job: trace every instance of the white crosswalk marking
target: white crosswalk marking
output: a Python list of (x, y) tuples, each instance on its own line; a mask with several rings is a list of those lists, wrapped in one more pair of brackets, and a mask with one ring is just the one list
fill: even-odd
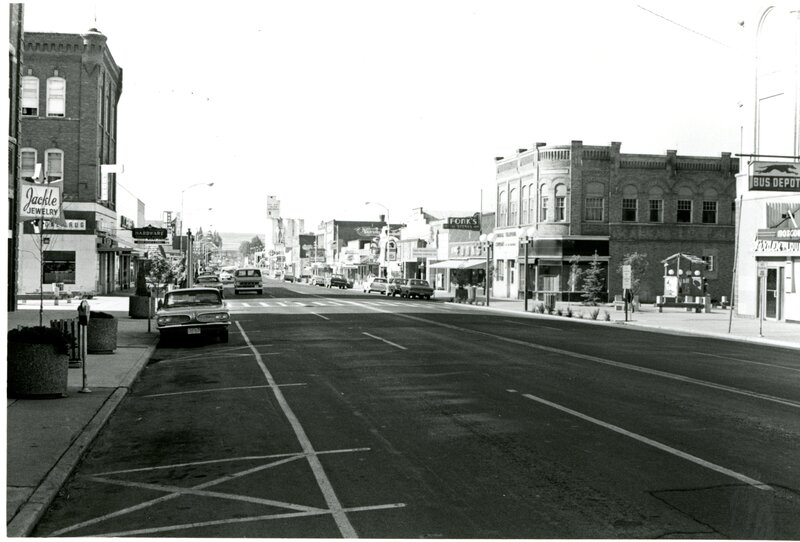
[(260, 305), (264, 307), (268, 307), (271, 306), (267, 303), (263, 302), (259, 302)]
[(243, 302), (242, 301), (241, 306), (246, 307), (250, 307), (250, 304), (248, 303)]

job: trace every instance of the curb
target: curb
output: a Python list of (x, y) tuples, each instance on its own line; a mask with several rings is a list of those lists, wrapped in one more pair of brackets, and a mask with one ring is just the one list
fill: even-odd
[[(678, 330), (674, 328), (642, 323), (635, 321), (601, 321), (582, 318), (567, 318), (568, 320), (583, 324), (600, 325), (621, 325), (628, 328), (634, 328), (638, 331), (657, 333), (679, 336), (691, 335), (697, 337), (705, 337), (736, 342), (765, 345), (795, 350), (800, 350), (800, 345), (789, 342), (759, 337), (749, 337), (691, 330)], [(457, 304), (478, 310), (482, 309), (532, 318), (557, 319), (564, 319), (564, 316), (547, 315), (488, 306), (465, 304)]]
[(154, 340), (143, 352), (126, 375), (121, 384), (109, 397), (76, 438), (28, 499), (20, 508), (17, 513), (7, 525), (7, 537), (26, 537), (30, 535), (47, 509), (59, 492), (108, 420), (125, 397), (133, 383), (146, 365), (156, 348), (158, 340)]

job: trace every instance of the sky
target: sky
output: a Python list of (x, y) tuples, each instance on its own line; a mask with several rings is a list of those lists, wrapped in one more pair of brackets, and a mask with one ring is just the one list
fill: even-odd
[(388, 209), (390, 220), (399, 221), (413, 208), (466, 213), (494, 210), (495, 157), (512, 155), (541, 141), (554, 145), (581, 139), (587, 146), (622, 142), (622, 153), (660, 153), (676, 148), (679, 155), (713, 155), (739, 151), (741, 85), (743, 0), (634, 0), (490, 1), (458, 0), (389, 2), (369, 0), (266, 2), (144, 1), (86, 2), (64, 0), (26, 2), (25, 31), (81, 33), (94, 26), (106, 35), (109, 49), (124, 75), (118, 115), (117, 156), (125, 171), (117, 181), (146, 204), (146, 218), (158, 218), (164, 210), (180, 211), (182, 201), (188, 227), (233, 232), (265, 232), (267, 195), (280, 199), (282, 217), (302, 219), (311, 231), (323, 220), (375, 220)]

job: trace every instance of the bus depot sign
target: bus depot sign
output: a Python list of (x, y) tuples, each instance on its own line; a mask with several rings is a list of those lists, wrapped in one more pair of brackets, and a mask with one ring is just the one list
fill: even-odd
[(752, 173), (750, 176), (749, 189), (752, 191), (767, 191), (800, 192), (800, 164), (796, 163), (782, 162), (754, 162), (752, 166)]
[(476, 231), (480, 231), (480, 213), (475, 213), (474, 215), (465, 217), (448, 217), (447, 223), (442, 226), (445, 229), (454, 229)]

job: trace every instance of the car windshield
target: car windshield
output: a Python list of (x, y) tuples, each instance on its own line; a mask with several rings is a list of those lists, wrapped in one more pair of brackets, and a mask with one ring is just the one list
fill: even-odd
[(260, 277), (261, 275), (260, 271), (256, 269), (242, 269), (236, 271), (235, 275), (238, 277)]
[(344, 278), (343, 275), (337, 274), (335, 274), (331, 276), (331, 278), (336, 279), (342, 279)]
[(377, 283), (385, 283), (386, 281), (386, 279), (382, 278), (374, 278), (372, 282)]
[(202, 277), (198, 277), (197, 282), (200, 283), (215, 283), (220, 281), (217, 277), (209, 277), (211, 276), (204, 277), (200, 276)]
[(428, 285), (427, 281), (418, 279), (413, 279), (409, 281), (409, 285), (420, 286), (428, 286)]
[(221, 304), (221, 299), (219, 295), (216, 291), (210, 291), (208, 292), (178, 292), (166, 294), (163, 306), (166, 308), (201, 305), (216, 305)]

